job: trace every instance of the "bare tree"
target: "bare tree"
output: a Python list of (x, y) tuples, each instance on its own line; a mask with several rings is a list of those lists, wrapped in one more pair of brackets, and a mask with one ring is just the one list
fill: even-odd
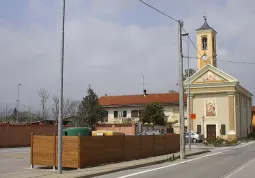
[(5, 110), (0, 113), (0, 117), (1, 117), (3, 122), (11, 122), (9, 123), (15, 122), (16, 118), (13, 114), (14, 109), (13, 108), (9, 108), (6, 106)]
[(58, 96), (53, 96), (53, 101), (52, 112), (54, 116), (55, 120), (57, 120), (59, 112), (59, 106), (60, 100)]
[[(79, 102), (74, 100), (69, 100), (71, 99), (68, 98), (64, 99), (63, 110), (63, 118), (69, 117), (76, 116), (76, 115), (78, 108)], [(59, 112), (59, 110), (60, 98), (57, 96), (53, 96), (53, 102), (52, 113), (54, 114), (54, 118), (57, 120)]]
[(42, 118), (44, 121), (47, 115), (47, 101), (49, 97), (49, 92), (45, 89), (41, 88), (38, 92), (38, 96), (42, 99), (39, 101), (41, 102), (42, 110)]

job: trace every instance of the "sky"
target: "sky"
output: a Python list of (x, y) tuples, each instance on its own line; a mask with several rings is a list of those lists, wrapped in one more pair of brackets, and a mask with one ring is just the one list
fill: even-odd
[[(64, 96), (74, 100), (81, 100), (86, 94), (89, 83), (99, 97), (105, 94), (112, 95), (138, 94), (142, 93), (142, 76), (145, 76), (145, 87), (148, 93), (162, 93), (171, 90), (178, 90), (176, 84), (178, 80), (178, 28), (177, 23), (146, 6), (137, 0), (66, 0), (65, 44), (64, 79)], [(51, 108), (52, 96), (60, 94), (61, 23), (62, 17), (62, 0), (1, 0), (0, 13), (0, 77), (1, 81), (0, 90), (0, 109), (7, 107), (14, 107), (17, 99), (17, 86), (20, 82), (20, 110), (30, 107), (34, 110), (40, 109), (40, 99), (37, 94), (41, 87), (49, 91), (50, 95), (47, 107)], [(143, 0), (176, 19), (183, 20), (185, 29), (196, 45), (196, 34), (195, 30), (204, 24), (203, 15), (207, 14), (207, 23), (217, 31), (217, 56), (219, 60), (254, 62), (254, 54), (255, 38), (252, 32), (255, 27), (255, 0), (216, 0), (212, 1), (198, 0), (194, 1), (186, 0)], [(240, 80), (241, 85), (254, 94), (255, 86), (253, 80), (253, 70), (255, 65), (230, 63), (219, 61), (218, 68)], [(197, 59), (191, 59), (191, 67), (197, 69)], [(183, 39), (184, 56), (187, 52), (187, 39)], [(196, 48), (190, 47), (190, 56), (196, 56)], [(187, 68), (187, 60), (184, 59), (184, 68)]]

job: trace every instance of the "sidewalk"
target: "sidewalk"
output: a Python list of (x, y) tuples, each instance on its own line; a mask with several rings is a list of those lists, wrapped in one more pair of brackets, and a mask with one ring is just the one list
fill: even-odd
[[(51, 166), (51, 168), (50, 169), (46, 169), (36, 168), (28, 170), (27, 171), (9, 175), (4, 176), (4, 178), (10, 177), (11, 178), (31, 178), (35, 177), (48, 178), (69, 178), (88, 177), (97, 176), (105, 174), (119, 171), (124, 170), (140, 167), (156, 164), (172, 160), (174, 156), (175, 159), (179, 157), (179, 153), (180, 152), (172, 154), (159, 156), (136, 160), (129, 161), (111, 164), (104, 165), (100, 166), (81, 169), (67, 170), (63, 170), (63, 172), (61, 175), (57, 174), (57, 171), (53, 171)], [(187, 156), (191, 156), (208, 152), (208, 151), (204, 150), (200, 150), (196, 149), (197, 150), (186, 150), (186, 154)]]

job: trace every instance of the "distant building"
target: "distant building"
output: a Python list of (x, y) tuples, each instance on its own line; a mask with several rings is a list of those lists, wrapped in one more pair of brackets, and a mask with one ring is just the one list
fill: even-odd
[[(105, 124), (106, 123), (136, 123), (139, 119), (139, 115), (143, 105), (153, 103), (158, 103), (164, 107), (165, 111), (165, 115), (168, 116), (168, 121), (169, 123), (173, 123), (177, 122), (174, 126), (174, 131), (179, 134), (179, 94), (175, 92), (170, 93), (148, 94), (145, 91), (144, 95), (134, 95), (112, 96), (104, 96), (99, 98), (99, 102), (101, 106), (103, 106), (106, 110)], [(185, 121), (185, 125), (187, 126), (187, 121)], [(184, 102), (186, 103), (186, 96)], [(186, 113), (185, 111), (185, 115), (186, 117)]]

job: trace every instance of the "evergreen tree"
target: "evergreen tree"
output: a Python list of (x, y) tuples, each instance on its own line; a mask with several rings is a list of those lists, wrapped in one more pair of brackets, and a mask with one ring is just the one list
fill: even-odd
[[(191, 77), (195, 72), (196, 74), (196, 70), (191, 68), (188, 70), (189, 69), (185, 69), (183, 77), (183, 81), (185, 81), (188, 77), (189, 76)], [(189, 71), (189, 75), (188, 74)]]
[(143, 109), (142, 110), (140, 117), (140, 121), (142, 121), (144, 123), (152, 123), (156, 125), (165, 125), (167, 121), (167, 117), (169, 116), (165, 116), (164, 109), (160, 104), (156, 103), (151, 103), (153, 104), (149, 104), (145, 105)]
[(94, 91), (92, 90), (94, 89), (89, 88), (87, 91), (87, 96), (83, 97), (83, 99), (80, 104), (78, 110), (77, 117), (74, 122), (74, 125), (77, 126), (88, 126), (92, 127), (96, 125), (99, 121), (103, 121), (105, 113), (105, 109), (100, 106), (98, 101), (98, 97)]

